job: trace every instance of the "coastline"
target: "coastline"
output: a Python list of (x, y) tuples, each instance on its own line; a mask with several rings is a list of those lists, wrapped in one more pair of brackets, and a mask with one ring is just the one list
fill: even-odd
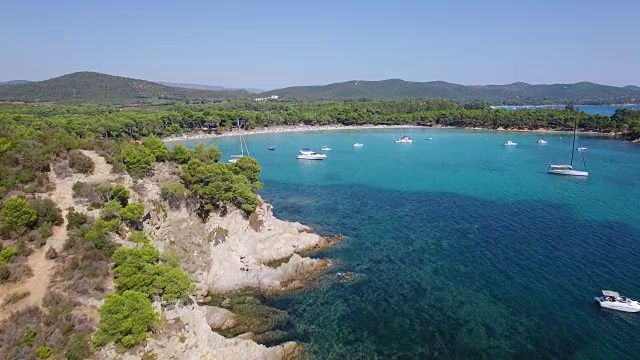
[[(494, 129), (478, 127), (461, 127), (436, 125), (432, 126), (408, 125), (380, 125), (366, 124), (363, 125), (290, 125), (271, 127), (265, 127), (247, 130), (233, 130), (222, 133), (204, 133), (200, 132), (192, 133), (186, 133), (182, 135), (166, 137), (162, 139), (165, 142), (173, 142), (206, 139), (264, 134), (272, 134), (296, 132), (326, 131), (345, 130), (378, 129), (414, 129), (418, 128), (439, 129), (452, 129), (475, 130), (498, 132), (515, 132), (519, 133), (524, 132), (547, 134), (557, 133), (558, 134), (567, 134), (573, 132), (566, 130), (556, 130), (541, 128), (532, 130), (526, 129), (508, 129), (500, 128)], [(580, 133), (590, 136), (615, 137), (619, 134), (590, 131), (580, 131)]]

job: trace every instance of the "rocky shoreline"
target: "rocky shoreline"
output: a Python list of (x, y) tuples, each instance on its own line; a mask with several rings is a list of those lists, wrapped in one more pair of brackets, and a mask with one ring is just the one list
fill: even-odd
[(158, 359), (291, 359), (304, 358), (304, 348), (291, 340), (280, 327), (288, 321), (286, 312), (266, 306), (262, 300), (267, 296), (302, 288), (333, 264), (329, 259), (313, 259), (309, 254), (340, 242), (345, 237), (339, 236), (326, 238), (316, 234), (309, 227), (299, 223), (280, 220), (273, 215), (271, 206), (260, 199), (260, 204), (255, 212), (249, 217), (240, 209), (231, 209), (223, 214), (213, 214), (203, 221), (186, 203), (174, 209), (160, 199), (160, 186), (177, 181), (177, 168), (169, 164), (158, 164), (153, 176), (140, 181), (134, 186), (138, 199), (145, 203), (148, 214), (143, 227), (155, 247), (165, 254), (176, 254), (180, 259), (182, 267), (196, 282), (196, 293), (189, 303), (163, 308), (158, 305), (156, 309), (165, 325), (142, 347), (126, 353), (119, 353), (114, 346), (103, 349), (98, 356), (102, 359), (136, 359), (147, 353), (155, 353)]

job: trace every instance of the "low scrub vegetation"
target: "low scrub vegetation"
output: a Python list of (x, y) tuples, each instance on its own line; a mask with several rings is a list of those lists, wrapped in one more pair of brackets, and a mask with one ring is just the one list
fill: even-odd
[(90, 320), (82, 315), (73, 312), (77, 305), (63, 294), (50, 291), (45, 295), (42, 308), (30, 307), (12, 314), (8, 319), (0, 323), (0, 359), (21, 359), (29, 360), (33, 359), (60, 358), (75, 360), (85, 359), (91, 355), (92, 351), (90, 345), (89, 338), (92, 328)]
[(75, 149), (70, 151), (69, 152), (68, 157), (69, 167), (76, 172), (85, 174), (89, 174), (93, 173), (94, 169), (94, 164), (92, 160), (86, 155), (79, 150)]
[(188, 193), (187, 189), (182, 184), (178, 183), (173, 183), (171, 184), (163, 185), (160, 190), (161, 198), (166, 202), (167, 202), (172, 209), (179, 209), (187, 197)]

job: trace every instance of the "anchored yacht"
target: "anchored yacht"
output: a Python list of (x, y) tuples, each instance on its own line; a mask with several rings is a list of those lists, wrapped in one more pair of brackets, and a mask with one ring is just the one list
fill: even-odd
[(597, 302), (598, 302), (601, 307), (616, 310), (627, 312), (640, 312), (640, 301), (634, 300), (621, 296), (618, 292), (607, 290), (602, 290), (603, 296), (593, 298)]
[(577, 176), (587, 177), (589, 174), (586, 170), (586, 164), (583, 152), (582, 155), (582, 160), (585, 170), (583, 171), (573, 169), (574, 156), (574, 152), (577, 134), (577, 119), (574, 125), (573, 143), (572, 148), (571, 160), (569, 164), (548, 164), (548, 173), (560, 175)]
[(507, 146), (517, 146), (517, 143), (510, 140), (507, 141), (502, 145)]
[(307, 149), (302, 149), (304, 150), (300, 150), (300, 154), (298, 156), (297, 154), (297, 159), (312, 160), (323, 160), (328, 156), (325, 154), (319, 154), (311, 150)]
[(556, 174), (560, 175), (583, 176), (588, 176), (588, 172), (586, 171), (574, 170), (572, 166), (573, 165), (565, 164), (548, 164), (548, 173)]
[(320, 149), (323, 151), (332, 151), (332, 148), (331, 148), (327, 146), (324, 146)]
[(364, 145), (364, 144), (357, 142), (358, 143), (354, 143), (353, 146), (354, 147), (363, 147)]
[(548, 144), (548, 141), (547, 141), (543, 139), (539, 139), (537, 142), (537, 144), (542, 144), (540, 145)]
[(412, 139), (405, 135), (404, 134), (401, 138), (397, 139), (394, 138), (395, 142), (398, 143), (412, 143)]

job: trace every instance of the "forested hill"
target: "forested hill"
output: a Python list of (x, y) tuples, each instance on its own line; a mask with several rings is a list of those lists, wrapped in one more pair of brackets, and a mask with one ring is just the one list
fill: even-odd
[(104, 74), (93, 72), (78, 72), (42, 81), (25, 83), (8, 86), (0, 86), (0, 101), (43, 102), (99, 104), (141, 104), (162, 100), (200, 100), (231, 99), (249, 97), (251, 93), (244, 91), (212, 91), (172, 87), (148, 81)]
[(265, 92), (261, 96), (277, 95), (283, 100), (336, 100), (381, 99), (433, 98), (463, 101), (480, 101), (496, 104), (533, 104), (533, 105), (566, 103), (603, 104), (640, 102), (640, 89), (636, 86), (617, 87), (585, 82), (569, 84), (535, 85), (520, 82), (506, 85), (467, 86), (440, 81), (426, 82), (413, 82), (396, 79), (377, 81), (351, 81), (320, 86), (303, 86), (291, 87)]

